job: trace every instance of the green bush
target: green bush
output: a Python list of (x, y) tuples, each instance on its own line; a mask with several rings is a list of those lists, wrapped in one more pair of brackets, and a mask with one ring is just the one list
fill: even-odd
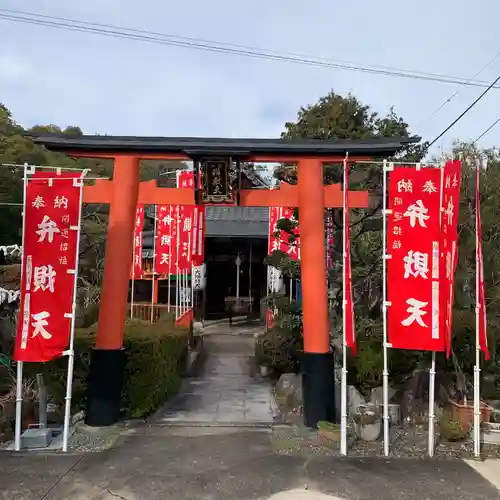
[[(153, 325), (148, 322), (136, 320), (126, 323), (124, 346), (126, 350), (126, 360), (122, 398), (124, 416), (131, 418), (144, 417), (158, 408), (165, 400), (178, 392), (186, 366), (188, 330), (177, 326), (167, 318)], [(75, 367), (73, 380), (72, 403), (73, 411), (84, 409), (86, 404), (87, 384), (92, 349), (95, 343), (97, 324), (85, 329), (77, 329), (75, 337)], [(45, 382), (56, 402), (61, 408), (64, 401), (66, 386), (67, 356), (47, 363), (25, 363), (26, 376), (33, 377), (38, 373), (43, 373)]]
[(303, 344), (301, 332), (282, 325), (277, 325), (267, 331), (257, 339), (255, 351), (256, 360), (260, 364), (274, 369), (277, 374), (295, 372), (299, 371), (300, 355), (303, 350)]

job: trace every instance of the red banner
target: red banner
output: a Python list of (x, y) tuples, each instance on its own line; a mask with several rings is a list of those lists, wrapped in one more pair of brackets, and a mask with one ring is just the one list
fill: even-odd
[(445, 164), (443, 175), (444, 180), (443, 191), (442, 227), (441, 251), (443, 257), (440, 264), (441, 281), (440, 296), (441, 323), (443, 328), (446, 354), (449, 356), (451, 349), (452, 315), (454, 298), (454, 277), (458, 259), (458, 227), (460, 196), (461, 170), (461, 163), (458, 159), (457, 161), (449, 161)]
[(73, 314), (74, 284), (77, 274), (76, 265), (81, 189), (76, 180), (80, 177), (79, 173), (64, 173), (60, 175), (45, 172), (28, 181), (25, 200), (21, 297), (14, 356), (16, 361), (37, 362), (44, 362), (61, 356), (68, 346), (71, 330), (71, 319)]
[(479, 186), (480, 180), (479, 164), (476, 167), (476, 190), (475, 194), (476, 198), (476, 244), (476, 260), (477, 266), (476, 273), (478, 273), (477, 282), (478, 286), (476, 290), (476, 306), (478, 309), (479, 319), (478, 323), (479, 329), (479, 346), (484, 355), (486, 360), (490, 358), (489, 354), (487, 332), (486, 306), (485, 297), (484, 272), (484, 267), (482, 247), (482, 234), (480, 208)]
[(332, 269), (334, 260), (334, 224), (332, 210), (327, 208), (325, 217), (326, 223), (325, 239), (326, 251), (326, 266), (327, 270)]
[[(194, 207), (185, 207), (189, 209), (186, 213), (187, 217), (192, 219), (191, 225), (192, 225), (191, 233), (189, 236), (189, 240), (191, 243), (191, 258), (193, 266), (201, 266), (204, 262), (205, 230), (205, 206), (196, 206)], [(191, 171), (178, 171), (177, 178), (177, 187), (186, 188), (194, 188), (194, 173)], [(185, 224), (181, 221), (181, 225)]]
[(345, 307), (344, 312), (345, 318), (344, 323), (346, 347), (351, 348), (354, 354), (356, 349), (355, 321), (351, 269), (350, 239), (349, 216), (348, 191), (348, 163), (344, 162), (344, 169), (343, 219), (344, 231), (343, 251), (344, 259), (343, 266), (345, 266), (344, 275), (344, 300)]
[(194, 188), (194, 174), (192, 171), (182, 170), (181, 171), (177, 171), (177, 187), (180, 188)]
[(205, 231), (205, 206), (195, 206), (193, 212), (193, 221), (192, 242), (191, 249), (193, 266), (200, 266), (204, 263), (205, 249), (204, 251)]
[(389, 173), (389, 183), (387, 254), (391, 257), (387, 260), (388, 302), (388, 339), (392, 348), (420, 350), (444, 351), (444, 337), (440, 329), (439, 304), (439, 266), (441, 170), (434, 168), (414, 168), (400, 167)]
[(191, 249), (192, 227), (192, 223), (194, 208), (194, 206), (181, 206), (176, 207), (177, 225), (177, 243), (178, 249), (176, 267), (178, 272), (184, 272), (186, 271), (191, 272)]
[(156, 216), (157, 218), (155, 239), (156, 243), (155, 273), (160, 274), (175, 274), (176, 244), (176, 234), (177, 228), (175, 207), (168, 205), (158, 205), (156, 209)]
[(143, 246), (143, 237), (144, 215), (144, 204), (139, 204), (136, 209), (136, 214), (134, 230), (134, 243), (133, 258), (132, 275), (134, 279), (141, 279), (143, 272), (143, 262), (142, 258)]
[[(290, 236), (287, 232), (282, 230), (278, 232), (277, 222), (282, 219), (294, 220), (293, 213), (293, 209), (278, 207), (271, 207), (269, 214), (269, 226), (268, 253), (270, 254), (274, 251), (281, 251), (287, 254), (292, 260), (300, 260), (300, 237), (297, 237), (292, 244), (289, 240)], [(298, 229), (294, 232), (298, 234)]]

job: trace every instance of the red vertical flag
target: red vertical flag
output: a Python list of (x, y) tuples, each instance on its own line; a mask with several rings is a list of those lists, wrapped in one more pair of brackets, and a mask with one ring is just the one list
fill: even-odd
[(201, 266), (204, 262), (205, 248), (204, 250), (205, 230), (205, 206), (195, 206), (193, 212), (193, 224), (191, 252), (192, 256), (193, 266)]
[(178, 244), (178, 255), (177, 270), (180, 272), (191, 271), (191, 266), (192, 262), (191, 257), (191, 249), (192, 227), (194, 206), (179, 206), (178, 215), (179, 219), (178, 230), (179, 231), (177, 240)]
[(332, 212), (329, 208), (326, 211), (326, 230), (325, 234), (326, 254), (326, 265), (327, 269), (331, 269), (333, 266), (334, 244), (334, 224)]
[(482, 234), (480, 208), (479, 188), (480, 178), (479, 165), (476, 165), (476, 219), (476, 265), (477, 263), (476, 273), (478, 273), (476, 295), (476, 308), (478, 308), (477, 314), (479, 315), (478, 328), (479, 326), (479, 346), (484, 355), (486, 360), (490, 358), (489, 354), (487, 334), (486, 301), (485, 301), (484, 268), (482, 245)]
[[(195, 266), (201, 266), (204, 262), (205, 230), (205, 206), (196, 206), (194, 207), (186, 207), (181, 212), (182, 217), (181, 224), (183, 228), (185, 224), (184, 219), (190, 219), (191, 225), (190, 234), (184, 236), (187, 236), (191, 247), (189, 251), (190, 257), (190, 261)], [(177, 187), (184, 188), (194, 188), (194, 172), (185, 170), (186, 171), (178, 171), (177, 180)], [(181, 240), (183, 238), (181, 230)], [(182, 249), (181, 254), (185, 251)]]
[(141, 279), (143, 272), (143, 263), (142, 259), (143, 243), (144, 210), (144, 204), (139, 204), (136, 209), (136, 213), (134, 231), (134, 242), (133, 265), (133, 277), (136, 279)]
[(270, 209), (269, 224), (268, 254), (270, 254), (274, 251), (281, 251), (287, 254), (292, 260), (300, 260), (300, 238), (298, 229), (293, 231), (297, 236), (293, 242), (290, 242), (290, 234), (283, 230), (278, 231), (277, 225), (279, 220), (282, 219), (294, 220), (294, 213), (293, 209), (278, 207), (273, 207)]
[(443, 199), (441, 233), (441, 254), (442, 256), (440, 266), (441, 283), (440, 292), (440, 306), (442, 330), (444, 335), (446, 355), (449, 356), (451, 348), (452, 315), (454, 296), (454, 277), (458, 259), (458, 228), (460, 196), (461, 168), (461, 161), (449, 161), (445, 164), (443, 173), (444, 183), (442, 187), (443, 193)]
[(172, 274), (173, 270), (172, 259), (175, 259), (175, 242), (172, 237), (174, 232), (174, 228), (176, 223), (173, 212), (174, 208), (170, 205), (157, 205), (156, 240), (156, 248), (155, 273), (162, 274)]
[(349, 213), (348, 190), (348, 164), (346, 160), (344, 163), (344, 179), (343, 208), (343, 218), (344, 232), (343, 249), (344, 281), (344, 305), (344, 312), (345, 318), (344, 322), (346, 346), (352, 349), (354, 354), (356, 350), (356, 343), (355, 324), (354, 307), (352, 285), (351, 266), (350, 243)]
[(389, 179), (388, 228), (387, 242), (389, 258), (387, 264), (388, 294), (388, 338), (392, 348), (438, 351), (444, 351), (444, 339), (440, 329), (439, 300), (440, 189), (441, 185), (441, 169), (427, 168), (421, 169), (402, 167), (390, 172)]
[(77, 274), (76, 264), (77, 260), (81, 189), (77, 179), (81, 174), (58, 174), (45, 173), (28, 181), (25, 201), (24, 222), (21, 297), (14, 356), (17, 361), (36, 362), (44, 362), (61, 356), (68, 345), (71, 332), (71, 319), (73, 314), (74, 284)]

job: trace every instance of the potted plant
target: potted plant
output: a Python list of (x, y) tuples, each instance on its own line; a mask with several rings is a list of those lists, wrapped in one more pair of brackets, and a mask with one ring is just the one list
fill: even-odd
[[(460, 423), (464, 431), (468, 433), (474, 422), (474, 404), (464, 396), (461, 402), (454, 401), (450, 401), (451, 416), (453, 420)], [(489, 422), (492, 414), (493, 408), (483, 401), (480, 401), (480, 424)]]
[(374, 441), (379, 438), (381, 431), (381, 417), (379, 408), (374, 405), (362, 405), (357, 408), (354, 418), (356, 433), (361, 440), (368, 441)]
[(460, 421), (455, 420), (453, 415), (451, 411), (444, 411), (439, 421), (440, 431), (441, 436), (448, 441), (452, 442), (456, 442), (464, 440), (469, 434), (469, 428), (465, 429)]
[(318, 439), (322, 444), (329, 445), (340, 441), (340, 425), (332, 423), (325, 421), (321, 421), (317, 423), (318, 431)]

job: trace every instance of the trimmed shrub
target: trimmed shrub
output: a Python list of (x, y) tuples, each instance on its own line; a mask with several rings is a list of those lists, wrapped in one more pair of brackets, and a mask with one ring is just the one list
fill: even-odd
[(296, 372), (299, 370), (300, 356), (303, 349), (302, 337), (299, 331), (290, 329), (285, 326), (280, 324), (268, 330), (256, 340), (255, 355), (256, 359), (259, 364), (273, 369), (278, 376), (282, 373)]
[[(177, 326), (169, 320), (159, 322), (152, 325), (148, 322), (135, 320), (127, 322), (125, 329), (124, 347), (126, 351), (126, 359), (122, 397), (122, 407), (125, 417), (133, 418), (144, 417), (156, 410), (165, 400), (178, 392), (185, 371), (187, 351), (188, 330)], [(75, 330), (75, 365), (73, 381), (72, 402), (73, 412), (86, 407), (87, 383), (92, 349), (95, 343), (97, 323), (88, 328)], [(24, 363), (26, 376), (33, 377), (38, 373), (43, 373), (46, 386), (62, 412), (66, 388), (67, 357), (45, 363)]]

